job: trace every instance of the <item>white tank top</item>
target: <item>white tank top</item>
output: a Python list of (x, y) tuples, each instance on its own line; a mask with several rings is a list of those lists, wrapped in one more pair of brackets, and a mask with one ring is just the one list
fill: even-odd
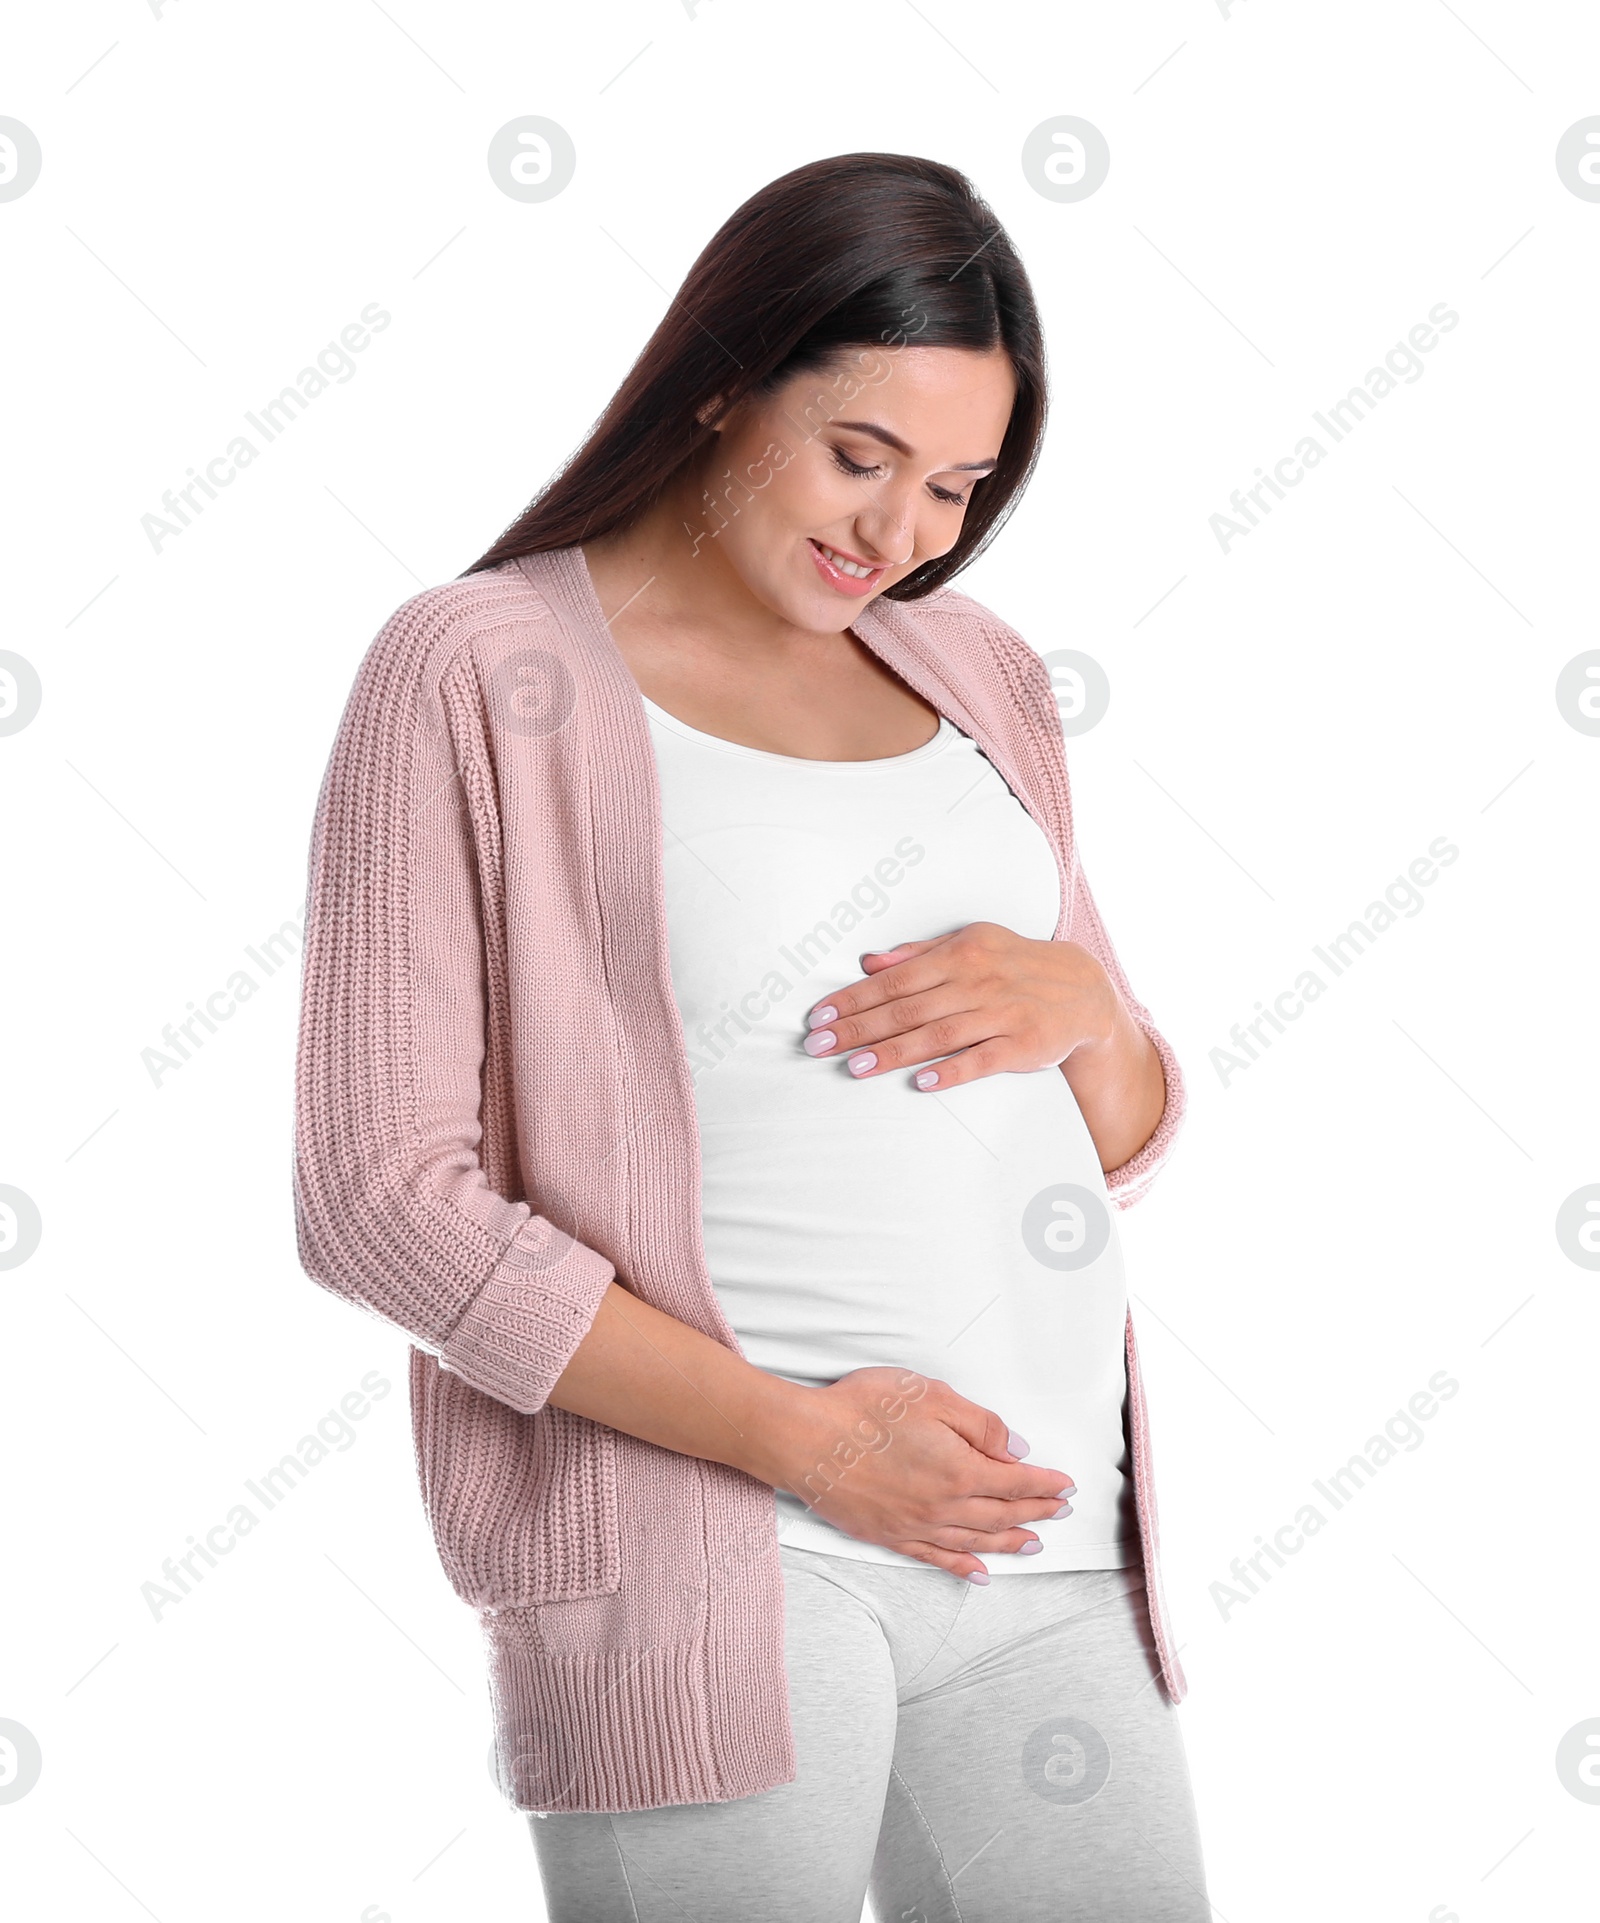
[[(1120, 1567), (1139, 1560), (1123, 1427), (1125, 1283), (1115, 1219), (1091, 1136), (1060, 1068), (994, 1076), (942, 1093), (915, 1090), (911, 1068), (856, 1082), (840, 1059), (811, 1059), (802, 1050), (809, 1008), (863, 975), (860, 954), (990, 920), (1036, 940), (1052, 937), (1060, 914), (1059, 872), (1043, 833), (975, 743), (944, 718), (933, 740), (907, 754), (870, 761), (813, 761), (756, 750), (697, 731), (645, 700), (662, 787), (665, 891), (672, 978), (692, 1068), (702, 1160), (704, 1244), (711, 1280), (748, 1361), (793, 1381), (816, 1386), (870, 1364), (912, 1369), (993, 1410), (1032, 1445), (1028, 1462), (1063, 1470), (1078, 1484), (1071, 1517), (1030, 1524), (1045, 1546), (1036, 1556), (984, 1556), (992, 1574)], [(871, 1562), (917, 1566), (905, 1555), (846, 1536), (785, 1491), (777, 1495), (782, 1540)]]

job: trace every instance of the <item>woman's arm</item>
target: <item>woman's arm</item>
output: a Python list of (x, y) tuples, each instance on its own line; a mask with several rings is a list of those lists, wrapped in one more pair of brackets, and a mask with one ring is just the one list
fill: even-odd
[(495, 793), (494, 756), (475, 663), (457, 636), (473, 617), (467, 595), (454, 584), (416, 596), (390, 618), (363, 658), (329, 758), (314, 817), (309, 866), (295, 1086), (293, 1180), (300, 1263), (319, 1285), (395, 1325), (476, 1389), (522, 1413), (535, 1412), (581, 1337), (615, 1270), (610, 1260), (493, 1183), (482, 1159), (488, 988), (479, 834), (492, 834), (479, 798)]
[[(1103, 1141), (1091, 1124), (1106, 1176), (1108, 1192), (1115, 1205), (1124, 1209), (1141, 1200), (1172, 1150), (1186, 1113), (1187, 1093), (1183, 1073), (1175, 1051), (1131, 986), (1103, 922), (1082, 865), (1075, 853), (1072, 869), (1068, 925), (1073, 943), (1081, 946), (1104, 969), (1115, 998), (1120, 1018), (1154, 1051), (1155, 1067), (1142, 1070), (1142, 1099), (1133, 1082), (1140, 1074), (1129, 1061), (1127, 1049), (1140, 1052), (1137, 1042), (1127, 1043), (1097, 1060), (1092, 1050), (1082, 1065), (1083, 1089), (1070, 1059), (1063, 1067), (1081, 1107), (1108, 1099), (1100, 1081), (1123, 1088), (1121, 1113), (1129, 1133), (1146, 1129), (1121, 1160), (1108, 1159), (1107, 1148), (1125, 1145)], [(1148, 1105), (1155, 1090), (1161, 1091), (1151, 1115)]]
[(755, 1367), (732, 1349), (649, 1304), (613, 1280), (603, 1293), (590, 1327), (547, 1396), (550, 1403), (675, 1451), (734, 1466), (776, 1487), (785, 1486), (784, 1464), (815, 1427), (801, 1387)]
[(891, 1367), (860, 1369), (823, 1388), (806, 1388), (760, 1369), (722, 1343), (644, 1302), (613, 1280), (603, 1294), (591, 1325), (548, 1394), (549, 1403), (677, 1452), (727, 1464), (804, 1500), (822, 1517), (860, 1539), (882, 1544), (962, 1576), (984, 1569), (971, 1544), (988, 1554), (1015, 1553), (1037, 1536), (1023, 1525), (1055, 1515), (1075, 1485), (1064, 1472), (1022, 1465), (1002, 1418), (956, 1394), (947, 1384)]
[(1106, 976), (1106, 989), (1113, 1007), (1108, 1030), (1101, 1038), (1080, 1043), (1060, 1065), (1077, 1101), (1096, 1148), (1102, 1170), (1109, 1173), (1131, 1160), (1151, 1138), (1166, 1108), (1167, 1087), (1160, 1057), (1149, 1036), (1136, 1022)]

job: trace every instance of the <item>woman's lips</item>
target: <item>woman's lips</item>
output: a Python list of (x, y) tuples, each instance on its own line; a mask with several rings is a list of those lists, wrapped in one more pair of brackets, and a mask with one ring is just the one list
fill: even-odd
[(886, 570), (884, 566), (875, 567), (868, 575), (848, 575), (827, 558), (818, 542), (808, 538), (808, 544), (819, 573), (826, 582), (837, 591), (852, 598), (860, 598), (871, 592)]

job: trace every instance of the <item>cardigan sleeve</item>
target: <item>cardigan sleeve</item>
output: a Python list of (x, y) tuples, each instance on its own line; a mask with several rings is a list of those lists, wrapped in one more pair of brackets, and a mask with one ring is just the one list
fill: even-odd
[(451, 644), (451, 603), (436, 589), (401, 607), (368, 650), (347, 703), (318, 797), (312, 832), (295, 1083), (293, 1186), (299, 1260), (315, 1282), (398, 1328), (474, 1387), (525, 1414), (537, 1411), (590, 1326), (614, 1267), (523, 1201), (497, 1191), (480, 1160), (491, 981), (483, 914), (484, 862), (498, 857), (475, 678), (467, 650)]
[(1148, 1009), (1135, 996), (1107, 934), (1073, 845), (1071, 913), (1067, 924), (1068, 938), (1081, 944), (1101, 962), (1137, 1025), (1148, 1035), (1159, 1057), (1165, 1082), (1164, 1109), (1151, 1136), (1131, 1158), (1105, 1175), (1108, 1193), (1115, 1206), (1124, 1210), (1143, 1198), (1174, 1145), (1186, 1108), (1186, 1085), (1174, 1050), (1155, 1024)]

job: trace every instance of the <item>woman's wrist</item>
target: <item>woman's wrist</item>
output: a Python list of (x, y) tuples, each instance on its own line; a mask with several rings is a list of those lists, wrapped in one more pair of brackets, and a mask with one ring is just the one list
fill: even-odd
[(726, 1458), (733, 1466), (774, 1488), (798, 1495), (814, 1464), (826, 1457), (837, 1441), (837, 1425), (831, 1421), (815, 1390), (758, 1369), (760, 1383), (756, 1383), (736, 1453)]
[(1109, 973), (1100, 961), (1086, 950), (1080, 950), (1085, 963), (1092, 964), (1093, 995), (1089, 998), (1094, 1012), (1088, 1031), (1069, 1053), (1067, 1060), (1075, 1058), (1082, 1062), (1105, 1056), (1114, 1045), (1126, 1011)]

